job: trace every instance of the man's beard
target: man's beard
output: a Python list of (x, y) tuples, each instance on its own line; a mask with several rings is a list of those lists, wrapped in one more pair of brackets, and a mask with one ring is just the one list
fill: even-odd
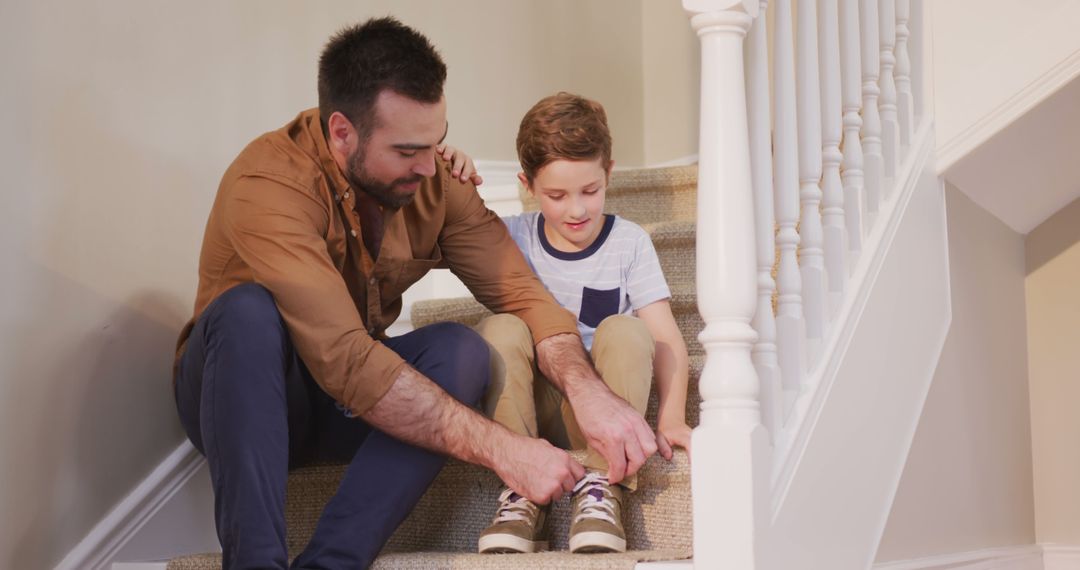
[(384, 183), (375, 179), (369, 175), (363, 167), (364, 153), (359, 148), (348, 158), (348, 170), (345, 174), (349, 182), (354, 188), (364, 192), (376, 200), (381, 206), (393, 209), (397, 209), (410, 203), (415, 198), (415, 193), (402, 194), (394, 191), (395, 187), (420, 181), (424, 178), (419, 175), (399, 178), (388, 183)]

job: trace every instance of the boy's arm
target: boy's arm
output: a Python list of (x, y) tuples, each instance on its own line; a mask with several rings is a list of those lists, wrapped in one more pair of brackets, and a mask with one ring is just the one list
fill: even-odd
[(677, 445), (690, 450), (690, 429), (685, 422), (685, 415), (688, 386), (689, 360), (684, 339), (672, 314), (669, 301), (666, 299), (654, 302), (638, 310), (635, 315), (643, 321), (651, 334), (656, 346), (653, 366), (659, 401), (658, 426), (658, 446), (661, 453), (667, 460), (671, 458), (671, 445)]

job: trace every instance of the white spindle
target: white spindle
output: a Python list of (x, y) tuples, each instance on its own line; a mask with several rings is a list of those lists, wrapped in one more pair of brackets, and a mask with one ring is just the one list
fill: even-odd
[(823, 238), (829, 314), (840, 306), (847, 275), (846, 261), (847, 243), (844, 210), (844, 193), (840, 172), (840, 166), (843, 156), (839, 149), (842, 133), (838, 0), (818, 0), (819, 61), (821, 73), (821, 100), (823, 173), (821, 182), (823, 197), (822, 211), (823, 225)]
[(806, 338), (802, 297), (802, 280), (799, 269), (797, 251), (800, 244), (800, 236), (796, 229), (799, 216), (798, 132), (796, 117), (796, 78), (794, 58), (794, 38), (792, 22), (792, 0), (776, 0), (774, 19), (774, 99), (773, 103), (775, 214), (779, 228), (776, 239), (780, 252), (780, 257), (777, 277), (778, 300), (777, 317), (777, 343), (786, 404), (790, 404), (801, 387), (806, 370)]
[[(882, 0), (879, 7), (880, 61), (880, 81), (881, 93), (880, 107), (882, 126), (882, 152), (884, 159), (884, 176), (888, 178), (894, 177), (900, 161), (900, 140), (897, 105), (897, 94), (894, 71), (896, 61), (894, 51), (896, 39), (895, 10), (894, 0)], [(886, 187), (886, 196), (891, 188)]]
[(896, 0), (896, 44), (895, 48), (896, 58), (895, 79), (897, 91), (897, 101), (900, 144), (904, 147), (910, 146), (914, 128), (914, 107), (911, 77), (912, 62), (909, 53), (909, 38), (911, 34), (909, 26), (910, 14), (910, 0)]
[[(752, 354), (760, 385), (763, 423), (774, 439), (778, 431), (782, 414), (782, 392), (776, 342), (776, 324), (772, 306), (772, 296), (775, 290), (775, 282), (771, 274), (776, 255), (774, 233), (774, 209), (772, 174), (768, 53), (766, 21), (764, 17), (757, 17), (748, 33), (746, 57), (747, 91), (752, 178), (754, 196), (757, 266), (758, 301), (752, 325), (759, 335)], [(760, 0), (759, 14), (766, 13), (768, 0)]]
[(819, 184), (822, 173), (822, 154), (821, 113), (817, 31), (817, 12), (815, 0), (798, 3), (797, 18), (797, 107), (800, 193), (801, 203), (800, 233), (802, 240), (800, 263), (803, 285), (803, 299), (810, 359), (816, 358), (816, 349), (824, 335), (825, 317), (825, 278), (823, 248), (823, 232), (820, 209), (822, 194)]
[(912, 61), (911, 76), (911, 88), (913, 97), (915, 121), (912, 128), (917, 128), (918, 121), (925, 113), (925, 94), (924, 75), (926, 70), (923, 59), (924, 55), (924, 0), (910, 0), (910, 16), (908, 26), (910, 34), (909, 43), (910, 60)]
[(862, 120), (859, 115), (861, 107), (861, 80), (858, 8), (858, 0), (841, 0), (839, 18), (841, 31), (840, 44), (844, 136), (842, 150), (843, 158), (842, 171), (845, 217), (852, 268), (862, 246), (864, 205), (863, 198), (863, 158), (860, 131)]
[(882, 155), (882, 125), (879, 110), (879, 101), (880, 89), (878, 85), (879, 63), (878, 16), (878, 0), (860, 0), (861, 49), (863, 106), (862, 111), (862, 142), (864, 153), (864, 185), (867, 211), (872, 214), (878, 211), (884, 183), (884, 159)]
[(698, 296), (698, 306), (706, 325), (698, 336), (707, 354), (700, 382), (702, 409), (700, 425), (693, 432), (692, 492), (694, 497), (694, 565), (703, 568), (756, 568), (759, 563), (766, 518), (759, 515), (767, 510), (770, 479), (768, 435), (761, 423), (758, 381), (750, 353), (757, 336), (750, 324), (756, 306), (755, 248), (754, 215), (742, 42), (759, 8), (758, 0), (683, 0), (684, 9), (692, 14), (691, 22), (701, 41), (701, 78), (697, 244), (697, 290), (709, 293)]

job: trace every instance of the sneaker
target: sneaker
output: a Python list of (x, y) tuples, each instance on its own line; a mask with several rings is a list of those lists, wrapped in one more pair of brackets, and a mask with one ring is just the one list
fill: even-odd
[(547, 542), (537, 539), (542, 528), (545, 514), (543, 509), (524, 497), (509, 489), (504, 489), (499, 498), (500, 505), (491, 525), (481, 533), (478, 543), (479, 553), (531, 553), (547, 549)]
[(622, 488), (617, 485), (610, 485), (606, 477), (596, 472), (587, 472), (584, 478), (575, 485), (572, 501), (572, 515), (569, 540), (570, 552), (576, 553), (626, 552), (626, 541), (621, 517), (622, 497)]

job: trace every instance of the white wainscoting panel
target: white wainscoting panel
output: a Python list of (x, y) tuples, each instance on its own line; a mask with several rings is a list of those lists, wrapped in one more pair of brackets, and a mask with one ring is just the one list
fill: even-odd
[(1043, 549), (1036, 545), (1021, 546), (989, 549), (906, 560), (874, 564), (873, 570), (1043, 570)]
[(1080, 570), (1080, 546), (1071, 546), (1055, 544), (1042, 544), (1044, 566), (1043, 570)]

